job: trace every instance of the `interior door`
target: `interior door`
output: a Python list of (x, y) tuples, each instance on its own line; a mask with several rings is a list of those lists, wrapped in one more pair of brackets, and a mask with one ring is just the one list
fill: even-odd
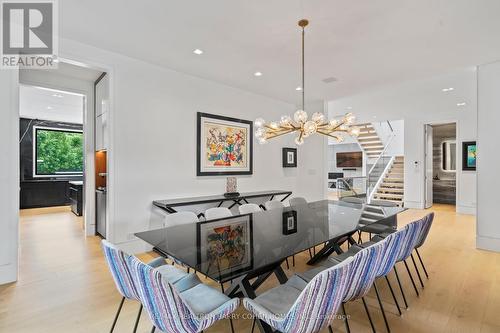
[(425, 205), (424, 203), (425, 208), (430, 208), (433, 204), (433, 129), (431, 125), (425, 125), (425, 163), (424, 161), (425, 167)]

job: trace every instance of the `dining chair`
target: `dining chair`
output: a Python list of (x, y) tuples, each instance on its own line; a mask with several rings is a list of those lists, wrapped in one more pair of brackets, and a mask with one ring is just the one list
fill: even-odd
[(258, 212), (262, 211), (261, 210), (261, 207), (260, 209), (259, 205), (252, 203), (247, 203), (249, 204), (244, 204), (240, 206), (239, 205), (239, 210), (240, 214), (245, 215), (243, 214), (248, 214)]
[(181, 225), (199, 222), (199, 218), (198, 217), (194, 212), (188, 211), (181, 211), (183, 212), (178, 212), (166, 215), (164, 219), (164, 227), (168, 227)]
[(335, 266), (326, 269), (318, 274), (308, 283), (295, 274), (287, 282), (263, 293), (254, 299), (243, 298), (244, 307), (259, 319), (261, 324), (264, 328), (268, 325), (273, 329), (283, 333), (309, 333), (318, 332), (330, 324), (342, 303), (348, 283), (348, 278), (352, 268), (352, 257)]
[(302, 197), (294, 197), (289, 200), (289, 205), (292, 206), (307, 205), (308, 203), (306, 199)]
[(265, 209), (268, 210), (284, 208), (284, 206), (282, 202), (277, 200), (271, 200), (264, 203), (264, 205)]
[[(429, 276), (421, 256), (418, 250), (425, 242), (430, 231), (434, 218), (434, 211), (426, 216), (426, 218), (424, 222), (422, 222), (422, 227), (421, 232), (417, 241), (417, 243), (415, 246), (415, 250), (416, 252), (421, 265), (428, 280)], [(413, 261), (416, 269), (416, 264), (414, 259)]]
[[(128, 258), (137, 286), (139, 297), (153, 324), (152, 333), (157, 329), (170, 333), (193, 333), (200, 332), (209, 327), (217, 321), (225, 318), (235, 311), (239, 305), (239, 298), (232, 299), (217, 290), (202, 283), (194, 273), (180, 283), (180, 288), (164, 279), (159, 271), (143, 263), (133, 256)], [(235, 333), (231, 318), (229, 318), (232, 332)]]
[(204, 215), (206, 220), (210, 220), (215, 219), (228, 217), (233, 216), (231, 212), (228, 208), (224, 207), (214, 207), (206, 210)]
[[(375, 283), (376, 274), (382, 262), (386, 246), (386, 242), (379, 242), (365, 248), (355, 247), (351, 247), (350, 250), (341, 256), (333, 256), (324, 262), (319, 266), (302, 273), (296, 274), (305, 281), (310, 281), (318, 274), (329, 267), (332, 267), (352, 258), (352, 269), (348, 276), (347, 281), (346, 293), (342, 301), (342, 308), (345, 315), (345, 309), (344, 304), (350, 301), (361, 299), (368, 317), (371, 327), (375, 331), (373, 322), (368, 308), (364, 298)], [(347, 332), (351, 332), (350, 331), (347, 315), (344, 320)]]
[[(139, 295), (135, 281), (129, 265), (128, 260), (131, 256), (117, 248), (116, 246), (106, 240), (102, 240), (102, 246), (106, 261), (110, 270), (117, 289), (122, 296), (117, 312), (114, 318), (110, 332), (113, 332), (124, 303), (125, 299), (130, 300), (139, 300)], [(169, 265), (166, 265), (164, 258), (160, 257), (148, 263), (147, 266), (153, 268), (159, 268), (159, 271), (165, 279), (167, 279), (173, 283), (177, 282), (189, 274), (183, 271)], [(135, 323), (133, 332), (136, 332), (143, 306), (141, 304)]]

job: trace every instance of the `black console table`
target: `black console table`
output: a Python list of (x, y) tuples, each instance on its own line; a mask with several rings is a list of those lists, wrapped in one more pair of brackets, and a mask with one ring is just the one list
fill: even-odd
[(291, 191), (271, 190), (269, 191), (261, 191), (241, 193), (237, 196), (231, 197), (227, 197), (222, 194), (220, 195), (205, 196), (181, 198), (162, 200), (157, 200), (153, 201), (154, 205), (170, 213), (174, 213), (177, 212), (174, 207), (195, 205), (209, 203), (218, 203), (218, 208), (225, 202), (232, 202), (231, 206), (227, 207), (230, 209), (236, 205), (242, 205), (242, 203), (248, 203), (247, 199), (263, 197), (271, 197), (271, 201), (277, 196), (283, 196), (282, 201), (288, 198), (292, 193)]

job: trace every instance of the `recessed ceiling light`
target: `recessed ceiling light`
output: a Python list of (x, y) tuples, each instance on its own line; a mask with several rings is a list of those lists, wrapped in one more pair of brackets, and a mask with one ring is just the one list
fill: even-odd
[(199, 55), (203, 54), (204, 52), (203, 51), (199, 49), (195, 49), (193, 52), (194, 54)]
[(452, 87), (448, 87), (450, 88), (444, 88), (443, 87), (442, 92), (449, 92), (454, 90), (454, 88)]
[(254, 75), (255, 76), (259, 77), (263, 75), (261, 72), (255, 72)]
[(47, 106), (47, 110), (51, 110), (54, 108), (51, 106)]
[(337, 81), (337, 78), (333, 77), (326, 77), (328, 78), (324, 78), (322, 81), (325, 83), (331, 83)]
[(55, 93), (57, 94), (53, 94), (52, 96), (57, 98), (61, 98), (64, 96), (60, 94)]
[(351, 110), (354, 108), (351, 106), (347, 106), (346, 108), (347, 110)]
[(467, 104), (464, 102), (459, 102), (461, 103), (457, 103), (457, 106), (462, 107), (460, 106), (464, 106)]
[(299, 86), (294, 90), (298, 91), (302, 91), (302, 87)]

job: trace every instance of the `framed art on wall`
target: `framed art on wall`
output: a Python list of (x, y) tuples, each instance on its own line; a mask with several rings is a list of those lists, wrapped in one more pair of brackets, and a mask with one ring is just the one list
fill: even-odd
[(475, 171), (476, 169), (477, 153), (476, 141), (471, 141), (469, 142), (463, 142), (462, 145), (462, 170), (467, 171)]
[(283, 167), (297, 167), (297, 149), (295, 148), (283, 148), (282, 151), (282, 161)]
[(197, 176), (226, 175), (248, 175), (253, 173), (253, 123), (250, 121), (216, 115), (198, 112), (197, 115)]

